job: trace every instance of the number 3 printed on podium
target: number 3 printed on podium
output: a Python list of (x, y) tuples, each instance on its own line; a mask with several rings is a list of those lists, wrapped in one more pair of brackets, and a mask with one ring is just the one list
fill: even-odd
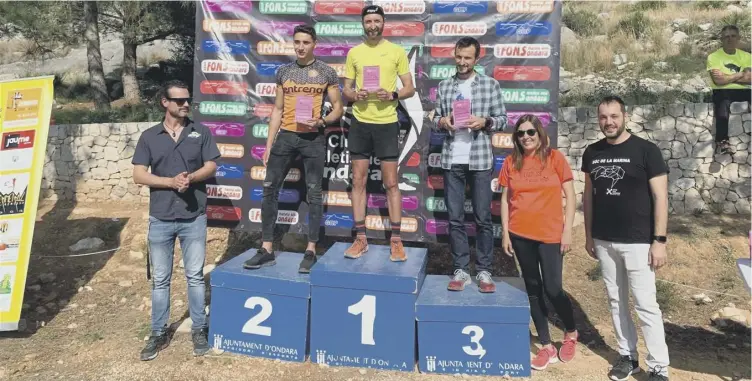
[(362, 315), (361, 324), (361, 344), (366, 345), (375, 345), (374, 336), (374, 325), (376, 314), (376, 299), (374, 295), (364, 295), (360, 301), (348, 307), (348, 313), (355, 315)]
[(259, 325), (271, 316), (273, 308), (271, 303), (268, 299), (261, 297), (254, 297), (247, 298), (244, 307), (253, 310), (257, 306), (261, 307), (259, 313), (249, 319), (242, 328), (242, 332), (245, 333), (266, 336), (271, 336), (272, 331), (271, 327), (263, 326)]
[(484, 335), (484, 331), (481, 327), (474, 325), (469, 326), (465, 326), (461, 333), (470, 336), (470, 340), (471, 344), (475, 344), (475, 349), (468, 345), (462, 348), (464, 352), (468, 355), (473, 356), (479, 356), (479, 361), (486, 354), (486, 350), (483, 347), (480, 342)]

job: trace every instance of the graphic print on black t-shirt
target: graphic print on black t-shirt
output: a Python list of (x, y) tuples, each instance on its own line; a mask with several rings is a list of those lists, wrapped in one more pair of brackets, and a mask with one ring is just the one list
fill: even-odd
[(651, 178), (668, 172), (668, 168), (658, 147), (649, 141), (633, 135), (621, 144), (615, 145), (610, 144), (604, 139), (588, 146), (583, 155), (582, 170), (589, 174), (592, 186), (593, 213), (592, 230), (592, 238), (621, 243), (650, 243), (654, 227), (652, 194), (649, 184)]

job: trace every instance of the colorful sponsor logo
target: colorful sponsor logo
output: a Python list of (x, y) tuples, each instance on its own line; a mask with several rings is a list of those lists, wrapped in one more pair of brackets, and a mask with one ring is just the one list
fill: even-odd
[(205, 4), (210, 12), (216, 13), (221, 12), (231, 12), (242, 13), (250, 11), (252, 8), (252, 0), (208, 0)]
[(253, 108), (253, 114), (258, 117), (261, 118), (267, 118), (271, 116), (274, 106), (275, 105), (269, 104), (256, 104)]
[(343, 44), (318, 44), (314, 50), (314, 54), (317, 56), (336, 57), (346, 57), (349, 51), (352, 47), (351, 45)]
[(201, 64), (201, 69), (203, 73), (237, 74), (244, 75), (248, 74), (250, 66), (248, 62), (238, 61), (214, 60), (203, 60)]
[(354, 220), (351, 214), (335, 213), (325, 213), (322, 217), (321, 221), (321, 225), (330, 228), (335, 228), (352, 229), (354, 226)]
[[(431, 47), (431, 56), (435, 58), (454, 58), (455, 49), (455, 45), (436, 45)], [(479, 58), (484, 57), (486, 53), (484, 52), (486, 51), (485, 47), (481, 46)]]
[(485, 14), (488, 10), (488, 1), (455, 1), (437, 0), (433, 6), (433, 12), (437, 14)]
[(554, 7), (554, 0), (499, 0), (497, 3), (497, 9), (498, 13), (506, 14), (519, 13), (549, 13), (553, 11)]
[(262, 145), (256, 145), (258, 146), (253, 146), (251, 149), (251, 156), (256, 159), (258, 160), (262, 160), (265, 152), (266, 151), (266, 147)]
[[(256, 180), (265, 180), (266, 174), (266, 167), (262, 166), (255, 166), (251, 168), (251, 179)], [(285, 178), (285, 182), (296, 182), (300, 181), (301, 177), (301, 171), (297, 168), (291, 168), (288, 172), (287, 176)]]
[(496, 80), (503, 81), (545, 81), (549, 80), (551, 75), (550, 68), (546, 66), (496, 66), (494, 69), (493, 75)]
[[(373, 230), (377, 230), (382, 231), (391, 230), (391, 223), (388, 217), (370, 215), (366, 217), (365, 225), (366, 223), (366, 229)], [(401, 226), (400, 228), (402, 232), (412, 233), (417, 231), (418, 222), (415, 218), (409, 217), (401, 217)]]
[(444, 141), (446, 137), (446, 133), (442, 132), (438, 132), (432, 131), (431, 134), (430, 139), (430, 143), (428, 143), (432, 146), (442, 146)]
[(284, 63), (278, 62), (260, 62), (255, 65), (257, 75), (262, 76), (274, 77), (277, 71), (280, 67), (284, 65)]
[(502, 89), (503, 99), (505, 103), (512, 104), (524, 103), (531, 104), (545, 104), (549, 102), (550, 98), (550, 94), (548, 90), (544, 89)]
[(256, 46), (257, 52), (261, 55), (273, 55), (292, 56), (296, 55), (293, 44), (289, 43), (266, 41), (259, 41)]
[(207, 197), (214, 199), (223, 199), (238, 200), (242, 198), (243, 191), (241, 187), (237, 186), (223, 185), (207, 184), (206, 187)]
[(496, 44), (494, 47), (494, 55), (498, 58), (548, 58), (551, 54), (551, 46), (547, 44)]
[(221, 157), (226, 158), (242, 158), (244, 155), (244, 149), (242, 145), (238, 144), (228, 144), (218, 143), (217, 145), (221, 155)]
[[(446, 212), (448, 211), (444, 197), (428, 197), (426, 200), (426, 210), (433, 212)], [(472, 200), (466, 199), (463, 206), (465, 213), (469, 214), (473, 213)]]
[(317, 22), (314, 27), (318, 36), (361, 36), (363, 33), (363, 28), (361, 22)]
[(219, 178), (234, 179), (239, 179), (243, 177), (244, 168), (239, 165), (219, 164), (215, 172), (215, 177)]
[(289, 0), (285, 1), (281, 0), (261, 0), (259, 7), (260, 14), (308, 14), (308, 6), (307, 1), (299, 1)]
[(423, 23), (419, 22), (388, 22), (384, 24), (383, 37), (412, 37), (423, 36), (425, 32), (425, 27)]
[(226, 102), (204, 101), (199, 104), (199, 112), (204, 115), (222, 115), (241, 116), (246, 114), (247, 104), (240, 102)]
[(365, 6), (364, 1), (351, 1), (329, 0), (325, 0), (321, 1), (316, 1), (314, 5), (314, 11), (318, 14), (341, 15), (360, 15), (363, 7)]
[(485, 22), (437, 22), (432, 25), (432, 34), (436, 36), (481, 36), (486, 34), (487, 30), (487, 26)]
[(202, 49), (206, 52), (210, 53), (229, 54), (242, 55), (250, 53), (250, 46), (248, 41), (238, 40), (226, 40), (222, 41), (210, 40), (204, 40), (202, 44)]
[(552, 26), (550, 22), (546, 21), (501, 21), (496, 23), (495, 29), (497, 36), (546, 36), (550, 34), (552, 30)]
[[(435, 65), (431, 67), (429, 74), (430, 79), (437, 80), (446, 79), (451, 77), (456, 74), (456, 65)], [(485, 74), (485, 70), (484, 66), (477, 65), (479, 66), (475, 66), (475, 70), (481, 74)]]
[(417, 184), (420, 182), (420, 178), (417, 174), (411, 173), (403, 173), (402, 175), (402, 179), (406, 180), (407, 183), (413, 184)]
[(2, 150), (10, 150), (31, 148), (34, 146), (35, 130), (25, 130), (27, 131), (10, 132), (2, 134)]
[(206, 208), (207, 218), (211, 220), (235, 221), (239, 221), (242, 215), (241, 209), (237, 207), (228, 206), (224, 206), (208, 205)]
[(428, 165), (433, 168), (441, 168), (441, 153), (430, 153), (429, 156), (428, 161)]
[(416, 152), (413, 152), (410, 157), (405, 164), (405, 166), (410, 167), (416, 167), (420, 164), (421, 158), (420, 159), (420, 154)]
[(260, 34), (268, 36), (292, 36), (294, 33), (294, 29), (296, 26), (306, 24), (303, 22), (295, 22), (273, 21), (266, 22), (262, 22), (255, 25), (255, 29)]
[[(368, 208), (378, 208), (383, 209), (388, 207), (387, 196), (383, 194), (368, 194), (367, 204)], [(417, 197), (413, 196), (402, 196), (402, 210), (416, 210), (419, 206), (419, 202)]]
[(276, 89), (277, 87), (276, 83), (257, 83), (255, 87), (255, 91), (257, 96), (275, 97), (276, 93)]
[(426, 9), (426, 5), (424, 1), (410, 0), (399, 1), (393, 0), (374, 0), (374, 4), (381, 6), (386, 14), (420, 14), (424, 13)]
[(201, 122), (202, 125), (208, 128), (213, 136), (232, 137), (240, 137), (244, 136), (245, 131), (245, 127), (242, 123), (224, 122)]
[(496, 216), (500, 216), (501, 214), (501, 201), (495, 200), (493, 200), (491, 204), (491, 209), (492, 215)]
[[(290, 210), (278, 210), (277, 219), (276, 223), (279, 224), (293, 225), (298, 223), (299, 219), (299, 215), (298, 212)], [(262, 223), (261, 209), (257, 208), (253, 208), (249, 210), (249, 221), (256, 223)]]
[(492, 146), (496, 148), (514, 148), (513, 138), (512, 134), (508, 133), (503, 133), (499, 132), (492, 135)]
[(428, 181), (427, 183), (429, 188), (435, 190), (443, 190), (444, 188), (444, 177), (441, 175), (431, 175), (428, 177)]
[[(426, 232), (430, 234), (439, 235), (445, 235), (449, 234), (449, 228), (450, 226), (449, 221), (443, 220), (428, 219), (426, 222)], [(465, 229), (468, 236), (476, 236), (476, 228), (474, 223), (470, 222), (465, 222)]]
[(205, 80), (200, 83), (200, 92), (203, 94), (232, 95), (245, 95), (247, 92), (247, 82), (221, 81), (211, 81)]
[(204, 19), (202, 24), (204, 32), (207, 32), (237, 34), (244, 34), (250, 32), (251, 24), (248, 20), (226, 20), (208, 19)]
[(267, 124), (255, 124), (253, 127), (253, 136), (256, 138), (267, 138), (268, 136), (269, 125)]
[(499, 171), (502, 167), (504, 163), (507, 156), (506, 155), (503, 155), (499, 156), (495, 156), (494, 159), (494, 167), (495, 171)]
[[(278, 202), (283, 203), (296, 203), (300, 201), (300, 194), (298, 190), (292, 189), (281, 189), (278, 193)], [(263, 188), (252, 188), (250, 198), (253, 201), (263, 201)]]
[(515, 125), (521, 116), (528, 114), (536, 116), (541, 122), (544, 127), (546, 127), (550, 124), (551, 120), (551, 114), (546, 112), (519, 111), (507, 111), (508, 123), (510, 125)]
[(350, 193), (346, 192), (338, 191), (325, 191), (322, 193), (323, 201), (323, 205), (336, 206), (352, 206), (352, 201), (350, 197)]
[(341, 78), (344, 77), (346, 68), (344, 64), (326, 63), (333, 69), (334, 69), (337, 74), (337, 76)]

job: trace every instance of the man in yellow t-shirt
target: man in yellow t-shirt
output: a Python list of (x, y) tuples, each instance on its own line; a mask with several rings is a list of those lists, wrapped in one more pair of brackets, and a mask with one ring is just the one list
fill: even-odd
[[(344, 252), (347, 258), (358, 258), (368, 250), (365, 225), (366, 203), (366, 186), (370, 158), (373, 153), (381, 162), (382, 179), (388, 201), (388, 207), (391, 225), (391, 251), (390, 260), (395, 261), (405, 261), (406, 257), (400, 237), (401, 213), (401, 193), (398, 187), (399, 129), (397, 106), (399, 100), (413, 97), (415, 90), (409, 68), (407, 55), (402, 47), (383, 39), (384, 21), (384, 10), (378, 5), (368, 5), (362, 9), (362, 22), (366, 38), (364, 42), (356, 46), (349, 51), (346, 59), (343, 95), (348, 102), (352, 102), (353, 117), (351, 121), (348, 136), (348, 145), (352, 166), (352, 179), (353, 183), (352, 196), (353, 213), (356, 229), (356, 238), (351, 247)], [(396, 92), (398, 76), (404, 86)]]
[(749, 107), (751, 94), (750, 85), (752, 81), (752, 56), (747, 52), (737, 48), (740, 40), (739, 29), (733, 25), (725, 25), (721, 31), (722, 47), (709, 55), (707, 59), (707, 68), (712, 80), (714, 111), (716, 130), (715, 140), (716, 144), (716, 149), (722, 153), (733, 154), (733, 147), (729, 144), (728, 127), (728, 121), (730, 110), (730, 103), (735, 102), (747, 102)]

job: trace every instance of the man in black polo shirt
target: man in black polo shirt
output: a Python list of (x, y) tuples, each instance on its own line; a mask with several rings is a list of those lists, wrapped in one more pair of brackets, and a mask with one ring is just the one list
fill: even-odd
[(134, 183), (150, 187), (150, 205), (148, 235), (149, 258), (153, 266), (152, 303), (152, 332), (147, 344), (141, 353), (141, 360), (155, 359), (159, 351), (167, 347), (170, 340), (167, 326), (170, 308), (170, 287), (175, 239), (179, 238), (188, 286), (188, 296), (190, 315), (192, 322), (192, 339), (194, 347), (194, 355), (203, 355), (209, 350), (205, 309), (205, 289), (203, 269), (205, 256), (207, 218), (205, 213), (207, 196), (205, 180), (213, 176), (216, 169), (215, 160), (220, 157), (220, 152), (209, 130), (201, 125), (195, 124), (187, 117), (190, 108), (191, 98), (187, 85), (179, 81), (169, 81), (162, 89), (161, 104), (166, 110), (163, 122), (144, 131), (138, 141), (132, 162)]

